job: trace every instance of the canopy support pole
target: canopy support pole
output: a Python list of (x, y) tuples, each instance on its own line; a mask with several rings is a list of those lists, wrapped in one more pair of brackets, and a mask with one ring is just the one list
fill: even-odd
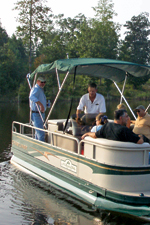
[(45, 122), (44, 126), (46, 124), (49, 118), (54, 107), (59, 96), (62, 89), (67, 78), (69, 74), (69, 71), (68, 71), (60, 87), (55, 99), (51, 107), (47, 117), (45, 121)]
[(59, 77), (57, 67), (56, 69), (56, 73), (58, 85), (59, 90), (61, 86)]
[(120, 105), (122, 102), (122, 96), (124, 92), (125, 87), (127, 79), (127, 72), (126, 74), (123, 87), (122, 90), (122, 94), (120, 100)]
[(30, 90), (31, 90), (32, 87), (31, 86), (30, 79), (29, 81), (30, 77), (30, 73), (29, 72), (26, 76), (27, 80)]
[[(30, 74), (29, 72), (26, 76), (27, 81), (30, 89), (31, 91), (32, 86), (31, 88), (30, 78)], [(30, 110), (29, 123), (30, 125), (31, 123), (31, 108)]]
[(150, 106), (150, 104), (149, 104), (145, 111), (146, 113), (147, 111)]
[(35, 86), (37, 75), (37, 74), (36, 72), (33, 83), (33, 88)]
[(134, 118), (135, 120), (136, 118), (136, 117), (132, 110), (125, 97), (124, 96), (116, 83), (116, 82), (113, 81), (114, 84), (118, 90), (120, 94), (124, 100), (132, 114)]
[(73, 86), (73, 90), (72, 95), (70, 107), (69, 111), (66, 122), (65, 123), (64, 130), (63, 128), (63, 133), (65, 133), (68, 122), (70, 115), (72, 107), (73, 100), (74, 96), (73, 98), (74, 94), (75, 87), (75, 83), (76, 73), (77, 67), (76, 65), (74, 72)]

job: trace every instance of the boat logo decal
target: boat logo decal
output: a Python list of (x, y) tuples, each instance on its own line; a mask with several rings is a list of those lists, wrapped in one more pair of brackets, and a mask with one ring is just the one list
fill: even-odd
[(49, 160), (48, 155), (51, 155), (57, 158), (59, 158), (53, 154), (49, 152), (44, 152), (44, 153), (32, 147), (34, 150), (38, 152)]
[(68, 160), (63, 161), (65, 160), (61, 160), (61, 167), (62, 167), (69, 170), (70, 171), (75, 172), (76, 174), (77, 170), (77, 166), (73, 165), (71, 161), (67, 159)]
[(22, 148), (26, 150), (27, 148), (27, 146), (20, 143), (16, 141), (12, 140), (12, 144), (16, 145), (17, 147)]

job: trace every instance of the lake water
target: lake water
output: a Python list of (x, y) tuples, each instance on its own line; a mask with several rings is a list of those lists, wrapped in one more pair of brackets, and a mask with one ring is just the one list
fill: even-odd
[[(1, 103), (0, 106), (0, 175), (0, 225), (43, 225), (47, 224), (64, 225), (127, 225), (131, 224), (134, 225), (148, 225), (149, 223), (117, 213), (110, 212), (102, 210), (97, 211), (78, 201), (55, 189), (51, 185), (37, 180), (25, 173), (21, 171), (9, 162), (12, 155), (10, 151), (11, 145), (11, 129), (12, 121), (17, 121), (27, 123), (29, 120), (29, 109), (28, 104), (16, 104), (10, 103), (5, 104)], [(67, 116), (69, 108), (69, 104), (64, 102), (58, 102), (55, 110), (51, 116), (51, 118), (64, 118)], [(107, 102), (107, 114), (109, 118), (113, 118), (113, 112), (119, 102), (115, 101)], [(150, 102), (132, 102), (130, 103), (133, 108), (142, 103), (146, 107)], [(73, 106), (72, 113), (74, 113), (78, 102), (75, 102)]]

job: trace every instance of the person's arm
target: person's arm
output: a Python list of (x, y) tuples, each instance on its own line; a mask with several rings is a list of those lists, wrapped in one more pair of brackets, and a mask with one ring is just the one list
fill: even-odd
[(76, 115), (77, 120), (78, 120), (80, 113), (81, 115), (81, 110), (78, 110), (77, 108)]
[(85, 105), (85, 95), (83, 95), (80, 100), (79, 103), (79, 104), (76, 111), (76, 116), (77, 120), (76, 118), (77, 122), (79, 117), (80, 118), (79, 116), (83, 110)]
[(94, 132), (90, 132), (86, 133), (80, 138), (83, 139), (87, 136), (89, 136), (93, 138), (97, 138)]
[(143, 138), (144, 137), (140, 137), (140, 138), (137, 143), (138, 144), (143, 144), (144, 143)]
[(100, 112), (99, 115), (104, 115), (106, 113), (104, 112)]
[(131, 122), (131, 120), (129, 116), (127, 122), (126, 127), (130, 128)]
[(43, 105), (40, 101), (35, 102), (40, 106), (40, 110), (42, 113), (46, 110), (45, 109)]
[(131, 124), (135, 124), (135, 120), (131, 120), (130, 122)]

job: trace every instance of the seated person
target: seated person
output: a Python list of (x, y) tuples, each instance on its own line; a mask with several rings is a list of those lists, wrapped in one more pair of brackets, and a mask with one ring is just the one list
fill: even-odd
[(95, 132), (91, 132), (85, 133), (82, 137), (83, 140), (86, 136), (89, 136), (93, 138), (105, 138), (111, 140), (126, 142), (131, 142), (139, 144), (141, 144), (145, 141), (143, 141), (143, 137), (141, 137), (138, 135), (134, 133), (128, 128), (126, 126), (128, 119), (128, 115), (126, 110), (116, 110), (114, 113), (114, 122), (109, 122), (103, 125), (103, 127), (98, 131), (94, 133)]
[(94, 126), (91, 130), (91, 132), (95, 132), (101, 129), (104, 124), (108, 122), (107, 117), (107, 116), (99, 114), (96, 116), (96, 126)]
[(95, 116), (97, 115), (93, 114), (81, 114), (79, 115), (79, 119), (77, 123), (76, 118), (76, 114), (74, 114), (72, 115), (70, 121), (71, 119), (72, 128), (72, 132), (73, 136), (82, 136), (85, 132), (89, 132), (91, 129), (95, 124)]
[[(127, 110), (127, 108), (125, 104), (121, 103), (122, 104), (117, 105), (117, 108), (118, 110), (122, 109)], [(125, 125), (129, 128), (130, 128), (131, 120), (129, 116), (128, 117), (127, 125)]]
[(84, 109), (84, 111), (85, 114), (96, 114), (96, 115), (100, 113), (102, 114), (106, 112), (105, 101), (103, 95), (97, 93), (97, 87), (95, 83), (92, 83), (88, 85), (88, 92), (90, 92), (86, 94), (81, 97), (79, 104), (77, 108), (76, 114), (77, 118), (77, 122), (78, 122), (79, 116)]
[(134, 120), (130, 121), (134, 124), (133, 132), (137, 134), (145, 135), (149, 140), (150, 138), (150, 116), (149, 114), (145, 112), (145, 107), (143, 105), (139, 105), (135, 110), (138, 116), (136, 120)]

